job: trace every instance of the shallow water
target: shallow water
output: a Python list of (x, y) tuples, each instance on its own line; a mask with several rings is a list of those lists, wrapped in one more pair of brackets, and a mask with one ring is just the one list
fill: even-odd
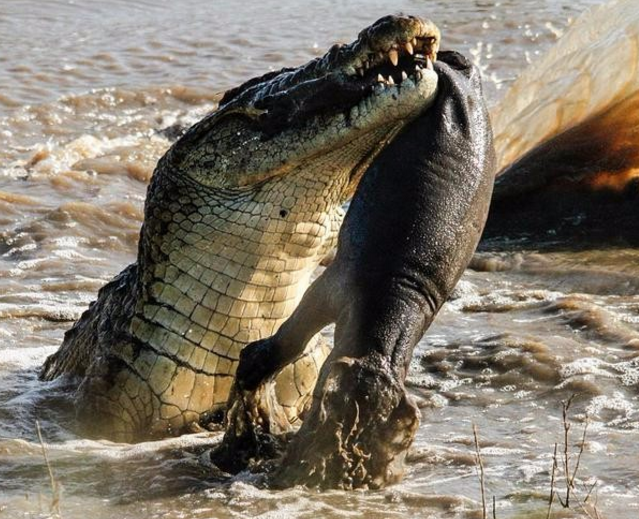
[(0, 420), (0, 515), (30, 517), (50, 516), (51, 490), (34, 423), (39, 419), (55, 477), (62, 487), (60, 506), (63, 517), (247, 517), (479, 517), (479, 486), (473, 458), (472, 425), (477, 424), (486, 471), (487, 494), (495, 497), (498, 517), (523, 517), (526, 512), (545, 517), (554, 443), (562, 442), (561, 403), (577, 392), (570, 414), (572, 424), (570, 446), (574, 464), (585, 423), (589, 426), (577, 479), (581, 496), (597, 480), (591, 499), (605, 517), (632, 518), (639, 516), (639, 297), (639, 252), (627, 249), (556, 252), (481, 252), (417, 350), (410, 376), (410, 390), (421, 402), (423, 417), (403, 484), (378, 492), (315, 492), (298, 489), (276, 492), (260, 489), (253, 476), (243, 475), (229, 481), (215, 474), (200, 455), (219, 438), (203, 434), (132, 446), (85, 440), (74, 435), (64, 385), (36, 381), (36, 369), (59, 345), (64, 332), (94, 298), (98, 288), (134, 259), (146, 187), (156, 160), (170, 144), (162, 130), (174, 124), (189, 124), (213, 108), (218, 92), (266, 70), (298, 64), (322, 53), (332, 42), (352, 40), (360, 29), (391, 10), (429, 16), (442, 27), (445, 45), (470, 54), (483, 71), (488, 99), (494, 105), (517, 75), (556, 41), (572, 19), (596, 1), (474, 1), (328, 2), (265, 1), (240, 3), (178, 0), (168, 3), (124, 0), (83, 2), (15, 0), (0, 8)]

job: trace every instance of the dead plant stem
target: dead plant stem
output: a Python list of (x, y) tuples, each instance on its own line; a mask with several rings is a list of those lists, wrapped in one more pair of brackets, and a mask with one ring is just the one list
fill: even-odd
[[(482, 519), (487, 519), (487, 509), (485, 487), (485, 478), (483, 461), (481, 455), (476, 424), (473, 424), (473, 431), (476, 454), (477, 464), (479, 468), (479, 474), (481, 494), (482, 504)], [(493, 517), (494, 515), (494, 507), (493, 509)]]
[(52, 466), (51, 466), (43, 439), (39, 422), (37, 419), (35, 423), (37, 434), (41, 448), (43, 457), (46, 465), (52, 492), (51, 510), (57, 517), (61, 517), (59, 485), (53, 473)]

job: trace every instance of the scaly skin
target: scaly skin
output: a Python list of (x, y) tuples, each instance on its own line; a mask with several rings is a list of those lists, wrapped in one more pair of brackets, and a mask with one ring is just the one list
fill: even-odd
[[(76, 396), (77, 411), (88, 435), (130, 441), (176, 434), (224, 410), (241, 349), (248, 343), (269, 336), (292, 314), (319, 263), (333, 249), (343, 215), (342, 204), (351, 196), (364, 170), (399, 130), (431, 104), (436, 92), (437, 75), (428, 67), (438, 48), (439, 32), (432, 23), (404, 16), (383, 18), (360, 33), (358, 40), (349, 45), (332, 47), (325, 56), (298, 68), (267, 74), (226, 93), (218, 109), (190, 129), (159, 162), (148, 191), (137, 261), (101, 290), (96, 300), (67, 334), (59, 351), (47, 360), (40, 377), (49, 380), (65, 374), (82, 377)], [(290, 421), (294, 421), (310, 394), (328, 349), (315, 340), (295, 364), (281, 372), (275, 392)], [(385, 79), (392, 72), (400, 87), (378, 82), (380, 72)]]

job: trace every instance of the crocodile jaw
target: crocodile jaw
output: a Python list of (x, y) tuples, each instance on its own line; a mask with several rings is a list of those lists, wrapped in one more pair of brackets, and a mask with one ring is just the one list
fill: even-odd
[[(437, 76), (431, 67), (439, 46), (439, 32), (433, 23), (413, 17), (390, 16), (383, 18), (360, 33), (358, 39), (349, 45), (333, 46), (325, 55), (295, 69), (286, 69), (249, 81), (224, 95), (218, 110), (193, 127), (174, 146), (169, 155), (170, 168), (188, 176), (203, 186), (230, 188), (251, 185), (272, 177), (287, 174), (301, 166), (306, 167), (317, 157), (337, 149), (380, 129), (389, 135), (429, 106), (436, 94)], [(362, 146), (361, 159), (371, 151)], [(361, 160), (356, 160), (350, 167), (355, 167)]]

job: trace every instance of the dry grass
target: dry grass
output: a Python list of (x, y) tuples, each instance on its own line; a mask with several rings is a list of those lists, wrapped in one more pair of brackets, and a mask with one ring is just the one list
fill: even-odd
[(62, 519), (62, 515), (60, 507), (60, 500), (61, 488), (54, 475), (51, 464), (49, 460), (45, 444), (43, 438), (39, 422), (36, 420), (35, 425), (43, 456), (47, 470), (51, 488), (52, 496), (51, 495), (50, 511), (53, 517)]
[[(593, 484), (589, 486), (585, 484), (577, 485), (576, 480), (585, 446), (588, 427), (588, 421), (585, 423), (576, 457), (570, 453), (570, 436), (571, 424), (569, 420), (569, 412), (576, 395), (572, 394), (568, 400), (562, 403), (563, 448), (562, 465), (565, 487), (561, 494), (555, 487), (555, 476), (559, 465), (557, 453), (558, 447), (555, 443), (551, 481), (551, 491), (548, 508), (547, 519), (550, 518), (555, 496), (564, 509), (577, 509), (589, 518), (596, 519), (603, 519), (597, 507), (596, 498), (594, 503), (589, 502), (597, 483), (596, 479)], [(574, 467), (571, 468), (571, 458), (575, 458)]]
[[(478, 475), (479, 479), (481, 496), (482, 508), (482, 519), (487, 519), (487, 508), (485, 488), (485, 474), (483, 460), (481, 456), (481, 452), (479, 442), (477, 428), (476, 424), (473, 424), (473, 430), (474, 440), (476, 455), (476, 466), (478, 470)], [(493, 495), (493, 517), (494, 515), (494, 504), (495, 500)]]
[[(569, 412), (576, 395), (572, 394), (568, 400), (562, 403), (562, 423), (563, 441), (560, 461), (559, 456), (559, 444), (555, 443), (553, 452), (550, 485), (546, 515), (546, 519), (551, 519), (553, 512), (553, 507), (558, 501), (563, 509), (578, 512), (590, 519), (604, 519), (597, 507), (597, 496), (595, 491), (598, 481), (590, 484), (578, 483), (578, 476), (585, 447), (588, 428), (588, 422), (585, 423), (576, 454), (571, 452), (570, 442), (572, 425), (569, 420)], [(484, 464), (481, 454), (477, 426), (473, 423), (473, 431), (476, 466), (480, 487), (482, 508), (482, 519), (487, 519), (488, 513)], [(492, 496), (492, 519), (497, 519), (496, 508), (496, 497)], [(558, 484), (561, 478), (564, 488), (559, 489)], [(594, 501), (592, 498), (594, 491)]]

